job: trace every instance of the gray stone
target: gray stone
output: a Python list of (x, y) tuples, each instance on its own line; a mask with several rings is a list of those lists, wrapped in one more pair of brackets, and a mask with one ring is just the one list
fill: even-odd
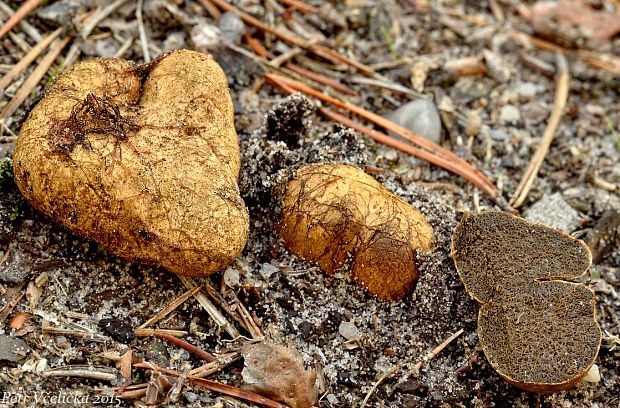
[(223, 277), (225, 285), (231, 288), (235, 289), (239, 287), (240, 283), (240, 276), (239, 272), (236, 268), (230, 267), (225, 270)]
[(53, 4), (37, 9), (36, 15), (43, 20), (54, 25), (68, 27), (74, 17), (87, 9), (88, 5), (78, 0), (62, 0), (53, 3)]
[(433, 102), (423, 99), (418, 99), (402, 106), (388, 115), (389, 119), (413, 132), (422, 136), (438, 144), (441, 137), (441, 121), (438, 110)]
[(231, 12), (227, 12), (222, 15), (218, 21), (218, 25), (221, 31), (222, 35), (222, 39), (225, 43), (230, 44), (234, 44), (238, 45), (241, 43), (241, 39), (246, 30), (245, 24), (241, 18), (236, 14)]
[(25, 357), (27, 353), (31, 350), (27, 343), (21, 339), (5, 335), (0, 335), (0, 361), (5, 361), (16, 362), (20, 360)]
[(259, 272), (262, 277), (266, 280), (268, 280), (274, 273), (279, 272), (279, 268), (269, 263), (263, 263), (260, 268)]
[(526, 101), (530, 101), (536, 97), (538, 91), (538, 87), (534, 83), (530, 82), (522, 82), (517, 88), (517, 94), (520, 100), (525, 102)]
[(0, 281), (14, 284), (23, 282), (29, 276), (33, 269), (34, 261), (33, 256), (16, 245), (11, 245), (8, 250), (10, 252), (5, 262), (0, 267)]
[(361, 338), (361, 334), (358, 329), (353, 322), (342, 321), (339, 326), (339, 334), (343, 336), (346, 340), (358, 340)]
[(539, 101), (532, 101), (523, 105), (522, 105), (520, 110), (522, 114), (523, 119), (528, 126), (535, 126), (543, 122), (547, 118), (549, 114), (549, 110), (542, 105)]
[(509, 135), (505, 132), (501, 130), (496, 129), (492, 129), (489, 134), (492, 140), (504, 142), (508, 140), (509, 139)]
[(568, 233), (572, 232), (578, 228), (581, 224), (578, 212), (565, 201), (561, 193), (553, 193), (555, 194), (545, 196), (531, 207), (524, 212), (524, 218), (530, 221), (544, 224)]
[(192, 403), (198, 400), (198, 395), (190, 391), (187, 392), (183, 393), (183, 396), (187, 402)]
[(171, 32), (164, 41), (162, 45), (162, 49), (166, 52), (181, 49), (186, 48), (185, 41), (186, 37), (184, 32)]
[(490, 92), (490, 87), (487, 80), (483, 78), (475, 78), (467, 76), (459, 78), (457, 82), (451, 87), (451, 96), (457, 104), (466, 104), (474, 100), (487, 96)]
[(217, 26), (205, 23), (203, 24), (198, 24), (191, 29), (190, 36), (191, 40), (193, 43), (195, 48), (201, 52), (205, 52), (215, 47), (220, 43), (222, 34), (220, 29)]
[(493, 52), (489, 50), (483, 50), (483, 56), (485, 60), (488, 70), (489, 75), (494, 79), (499, 82), (503, 83), (507, 82), (510, 78), (511, 74), (509, 69), (505, 63), (500, 55)]
[(504, 105), (500, 111), (499, 120), (502, 125), (517, 125), (521, 120), (521, 116), (520, 112), (518, 108), (512, 105)]

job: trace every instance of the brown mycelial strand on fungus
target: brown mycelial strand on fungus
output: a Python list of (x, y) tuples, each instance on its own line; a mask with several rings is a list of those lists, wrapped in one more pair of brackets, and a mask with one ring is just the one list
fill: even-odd
[(431, 249), (433, 238), (432, 229), (423, 214), (390, 192), (373, 178), (354, 166), (337, 164), (310, 164), (299, 168), (294, 177), (288, 183), (284, 197), (281, 222), (277, 226), (279, 233), (290, 251), (319, 266), (325, 272), (332, 274), (346, 265), (351, 256), (351, 275), (371, 293), (384, 300), (398, 300), (410, 293), (419, 276), (416, 260), (416, 250), (427, 251)]
[(595, 302), (594, 291), (577, 281), (590, 268), (591, 256), (586, 244), (550, 227), (533, 223), (504, 212), (466, 213), (453, 234), (452, 255), (459, 274), (468, 293), (481, 304), (478, 321), (478, 333), (483, 350), (490, 363), (501, 376), (511, 384), (532, 392), (552, 392), (570, 388), (584, 377), (594, 362), (601, 343), (601, 331), (594, 315)]
[(233, 124), (233, 107), (224, 73), (212, 57), (191, 51), (177, 51), (163, 56), (149, 64), (140, 66), (118, 59), (94, 59), (76, 64), (58, 78), (45, 97), (31, 112), (21, 131), (15, 152), (14, 167), (17, 184), (24, 195), (33, 206), (75, 233), (98, 242), (125, 259), (158, 265), (178, 274), (188, 276), (207, 275), (221, 269), (238, 256), (247, 241), (249, 224), (247, 210), (240, 196), (237, 184), (240, 162), (238, 139)]

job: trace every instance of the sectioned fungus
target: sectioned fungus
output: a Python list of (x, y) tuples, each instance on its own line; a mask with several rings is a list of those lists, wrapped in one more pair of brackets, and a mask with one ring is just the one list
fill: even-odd
[(551, 392), (570, 388), (586, 375), (597, 356), (601, 341), (601, 331), (594, 315), (595, 300), (593, 291), (578, 281), (591, 265), (590, 251), (583, 242), (550, 227), (532, 223), (504, 212), (466, 213), (453, 234), (452, 254), (456, 267), (468, 293), (481, 304), (478, 320), (478, 333), (483, 351), (493, 368), (509, 383), (531, 392)]

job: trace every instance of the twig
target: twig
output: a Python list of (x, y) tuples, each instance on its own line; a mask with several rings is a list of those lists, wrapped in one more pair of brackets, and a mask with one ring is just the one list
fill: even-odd
[(559, 71), (556, 84), (556, 91), (553, 108), (548, 122), (539, 145), (526, 169), (523, 176), (510, 201), (511, 205), (516, 208), (522, 205), (526, 198), (529, 192), (547, 153), (564, 112), (567, 101), (569, 89), (569, 80), (570, 76), (569, 71), (568, 64), (562, 53), (556, 53)]
[(52, 377), (75, 377), (93, 379), (103, 381), (112, 381), (116, 380), (116, 375), (113, 370), (105, 367), (80, 366), (66, 366), (48, 370), (42, 373), (42, 376), (47, 378)]
[[(288, 408), (288, 407), (275, 401), (251, 392), (242, 390), (238, 388), (211, 380), (196, 377), (190, 375), (186, 378), (195, 384), (212, 391), (218, 392), (223, 394), (242, 399), (271, 408)], [(178, 371), (161, 367), (150, 363), (136, 363), (133, 367), (162, 372), (165, 374), (177, 377), (181, 375)]]
[(462, 168), (455, 162), (433, 154), (429, 151), (418, 148), (408, 143), (403, 142), (386, 134), (365, 126), (338, 113), (322, 106), (318, 111), (329, 118), (355, 130), (369, 137), (378, 142), (394, 148), (408, 154), (429, 162), (463, 177), (466, 178), (470, 177), (471, 175), (462, 174)]
[(274, 57), (268, 62), (271, 66), (275, 67), (279, 67), (283, 64), (290, 61), (293, 58), (297, 55), (301, 54), (302, 50), (298, 47), (294, 47), (289, 51), (285, 53), (281, 54), (276, 57)]
[(62, 32), (62, 28), (59, 28), (47, 36), (39, 43), (34, 47), (16, 64), (13, 67), (0, 81), (0, 92), (2, 91), (27, 68), (54, 39)]
[(54, 62), (62, 50), (70, 40), (70, 37), (66, 37), (58, 42), (44, 57), (39, 65), (17, 91), (15, 95), (0, 114), (0, 120), (7, 120), (21, 105), (28, 96), (32, 90), (36, 87), (47, 72), (50, 67)]
[(104, 8), (92, 15), (85, 24), (82, 30), (81, 34), (82, 38), (86, 39), (99, 23), (107, 17), (118, 8), (129, 0), (117, 0)]
[(221, 16), (222, 14), (218, 8), (209, 0), (199, 0), (200, 4), (204, 7), (211, 16), (213, 19), (218, 20)]
[(0, 29), (0, 39), (5, 35), (18, 23), (29, 13), (38, 7), (42, 0), (28, 0), (22, 4), (22, 5), (6, 22)]
[[(330, 87), (345, 94), (354, 96), (358, 94), (356, 91), (343, 84), (337, 80), (333, 79), (321, 74), (317, 73), (293, 63), (289, 62), (284, 64), (284, 68), (288, 69), (296, 74), (313, 81)], [(260, 57), (266, 59), (271, 57), (273, 63), (274, 54), (265, 49), (261, 43), (250, 35), (246, 33), (243, 38), (253, 51)]]
[(308, 50), (316, 55), (326, 59), (335, 64), (342, 63), (350, 66), (369, 76), (373, 75), (374, 71), (368, 66), (351, 59), (343, 55), (324, 46), (314, 44), (310, 44), (305, 40), (294, 35), (284, 33), (274, 28), (267, 25), (261, 21), (242, 11), (224, 0), (210, 0), (222, 9), (235, 13), (245, 22), (261, 30), (272, 34), (285, 41), (294, 45)]
[(211, 362), (217, 361), (217, 357), (210, 353), (200, 348), (195, 346), (184, 340), (171, 336), (161, 333), (156, 333), (155, 336), (175, 345), (189, 352), (194, 354), (204, 360)]
[(512, 31), (511, 36), (522, 43), (528, 44), (537, 48), (558, 52), (567, 55), (575, 56), (581, 59), (583, 59), (594, 68), (605, 70), (617, 75), (620, 74), (620, 57), (593, 51), (577, 49), (578, 50), (570, 50), (556, 44), (541, 39), (519, 31)]
[(342, 108), (354, 113), (383, 127), (396, 133), (417, 145), (426, 149), (434, 155), (452, 162), (457, 166), (457, 170), (456, 174), (460, 175), (473, 183), (492, 197), (498, 197), (499, 193), (493, 184), (487, 179), (485, 175), (470, 164), (453, 153), (446, 149), (378, 115), (366, 110), (342, 101), (320, 92), (297, 81), (277, 75), (269, 74), (263, 76), (270, 82), (279, 86), (301, 92)]
[(178, 401), (178, 397), (183, 386), (190, 372), (191, 366), (187, 361), (184, 365), (179, 377), (172, 388), (168, 393), (168, 396), (171, 402), (175, 403)]
[(118, 387), (113, 389), (118, 393), (115, 396), (122, 399), (136, 399), (141, 398), (145, 396), (148, 384), (145, 383), (141, 384), (132, 385), (127, 387)]
[[(427, 354), (419, 361), (415, 364), (413, 368), (409, 371), (408, 376), (413, 375), (417, 375), (421, 366), (429, 361), (441, 352), (448, 345), (464, 332), (464, 329), (460, 329), (449, 337)], [(382, 375), (378, 379), (368, 392), (360, 406), (360, 408), (364, 408), (373, 393), (383, 381), (405, 366), (405, 364), (398, 364), (400, 365), (393, 366)]]
[(256, 323), (247, 309), (246, 309), (244, 304), (239, 301), (238, 300), (236, 304), (240, 315), (245, 322), (253, 339), (259, 339), (265, 337)]
[(122, 43), (120, 48), (115, 52), (114, 57), (115, 58), (121, 58), (133, 44), (134, 43), (134, 39), (135, 38), (132, 37), (125, 39)]
[(349, 87), (343, 84), (338, 81), (320, 74), (314, 72), (295, 64), (291, 63), (288, 63), (283, 66), (297, 74), (307, 78), (313, 81), (330, 87), (345, 94), (356, 96), (357, 92)]
[(153, 316), (137, 328), (141, 329), (152, 325), (162, 320), (172, 312), (181, 305), (190, 297), (194, 295), (201, 289), (197, 285), (196, 287), (185, 292), (179, 296), (167, 305), (160, 311)]
[(11, 39), (24, 53), (28, 53), (32, 48), (28, 42), (12, 31), (11, 30), (8, 34)]
[[(238, 331), (215, 307), (206, 297), (204, 294), (198, 291), (194, 296), (202, 306), (213, 319), (219, 327), (224, 329), (233, 338), (239, 337), (241, 335)], [(188, 289), (194, 289), (197, 285), (192, 279), (187, 277), (179, 276), (179, 278)]]
[[(25, 19), (22, 19), (19, 24), (24, 32), (36, 43), (40, 42), (43, 38), (40, 32)], [(0, 0), (0, 8), (4, 13), (10, 17), (14, 15), (15, 11), (4, 1)]]
[(143, 0), (138, 0), (136, 8), (136, 17), (138, 24), (139, 34), (143, 56), (145, 63), (147, 63), (151, 61), (150, 53), (149, 52), (148, 41), (144, 25), (142, 13), (143, 4)]
[(379, 75), (375, 75), (375, 78), (370, 78), (358, 76), (354, 76), (349, 79), (350, 82), (363, 84), (382, 88), (398, 92), (417, 98), (428, 99), (428, 96), (419, 92), (413, 91), (413, 90), (398, 83), (389, 80)]
[(246, 324), (246, 322), (241, 318), (239, 314), (235, 312), (225, 299), (208, 283), (204, 282), (202, 286), (204, 290), (225, 312), (245, 329), (250, 334), (250, 330)]
[(450, 336), (437, 346), (430, 352), (424, 356), (421, 360), (416, 363), (409, 373), (411, 375), (417, 375), (420, 369), (423, 365), (427, 363), (436, 356), (452, 342), (464, 332), (464, 329), (461, 329), (456, 332)]
[(210, 375), (220, 371), (224, 368), (241, 359), (241, 355), (238, 351), (224, 355), (220, 355), (216, 361), (208, 363), (191, 370), (189, 374), (196, 377), (203, 378)]
[(320, 14), (321, 10), (313, 6), (304, 3), (298, 0), (278, 0), (279, 2), (290, 6), (296, 9), (305, 13), (314, 14)]
[(91, 331), (86, 330), (80, 326), (76, 329), (70, 329), (58, 327), (54, 327), (50, 326), (49, 322), (45, 321), (42, 326), (42, 333), (47, 334), (61, 335), (66, 337), (70, 337), (98, 342), (107, 342), (110, 338)]
[(503, 23), (505, 19), (503, 11), (497, 1), (498, 0), (489, 0), (489, 6), (495, 18), (499, 23)]
[(251, 36), (249, 33), (245, 33), (243, 38), (244, 40), (257, 55), (263, 58), (267, 58), (269, 56), (270, 52), (265, 49), (260, 41)]
[[(10, 143), (16, 141), (18, 137), (5, 123), (4, 121), (0, 121), (0, 125), (2, 128), (2, 130), (7, 132), (10, 136), (4, 136), (0, 137), (0, 143)], [(1, 135), (4, 132), (0, 132)], [(2, 262), (0, 262), (1, 266)]]
[(359, 408), (364, 408), (371, 396), (381, 383), (386, 379), (392, 375), (404, 366), (404, 364), (401, 364), (394, 366), (381, 375), (373, 385), (366, 395)]
[(183, 337), (189, 334), (187, 331), (167, 329), (140, 328), (134, 329), (134, 335), (138, 337), (142, 337), (157, 336), (162, 334), (174, 337)]
[[(3, 323), (6, 318), (12, 311), (19, 302), (25, 295), (25, 291), (21, 289), (23, 287), (17, 287), (13, 288), (16, 292), (9, 294), (8, 292), (5, 296), (6, 300), (4, 305), (0, 311), (0, 323)], [(11, 251), (9, 249), (7, 252)], [(1, 261), (0, 266), (2, 262)]]

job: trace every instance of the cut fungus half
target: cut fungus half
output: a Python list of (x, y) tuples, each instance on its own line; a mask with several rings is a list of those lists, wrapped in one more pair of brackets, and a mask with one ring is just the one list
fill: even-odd
[(578, 281), (591, 265), (591, 254), (585, 243), (550, 227), (533, 223), (504, 212), (466, 213), (453, 234), (452, 254), (456, 267), (468, 293), (481, 304), (478, 320), (478, 333), (483, 351), (493, 368), (509, 383), (531, 392), (552, 392), (570, 388), (586, 375), (597, 356), (601, 341), (601, 331), (595, 317), (595, 301), (594, 292)]

